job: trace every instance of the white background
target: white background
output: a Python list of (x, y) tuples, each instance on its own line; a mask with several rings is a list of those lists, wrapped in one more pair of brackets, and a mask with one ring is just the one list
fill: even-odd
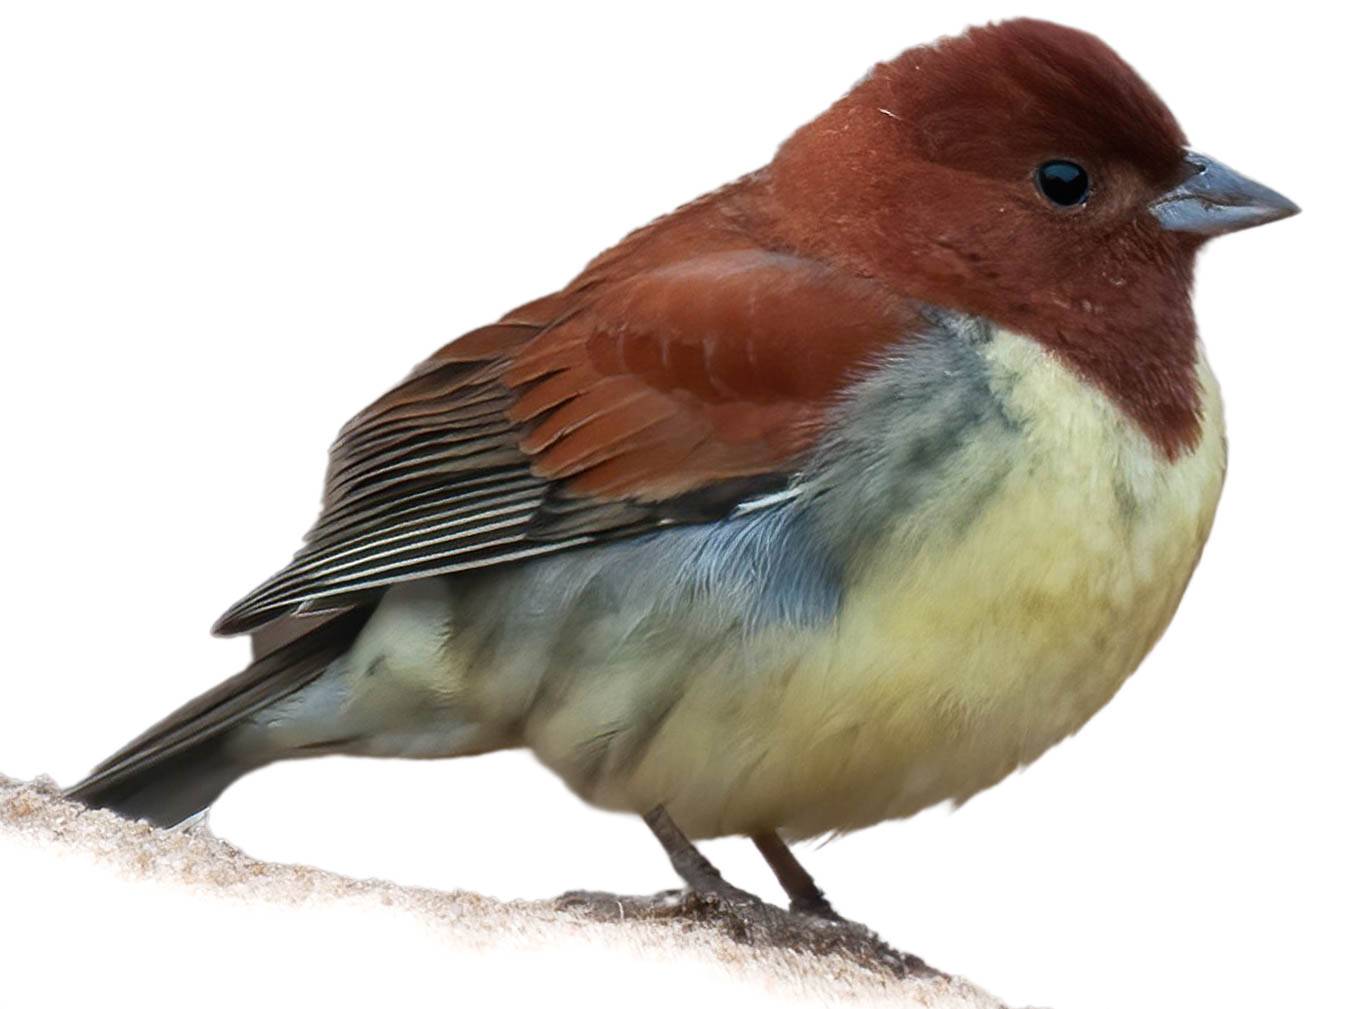
[[(326, 444), (342, 421), (446, 340), (566, 281), (592, 255), (650, 217), (767, 161), (778, 141), (844, 91), (872, 62), (970, 23), (1023, 12), (1023, 4), (524, 4), (42, 3), (0, 5), (0, 385), (3, 659), (0, 669), (0, 772), (70, 781), (153, 719), (246, 662), (246, 644), (207, 636), (217, 613), (286, 560), (315, 513)], [(1215, 532), (1175, 624), (1138, 675), (1080, 735), (952, 815), (943, 808), (799, 853), (846, 914), (1013, 1003), (1096, 1009), (1142, 1005), (1303, 1006), (1335, 1002), (1341, 934), (1341, 439), (1340, 205), (1338, 28), (1307, 4), (1280, 3), (1247, 17), (1211, 16), (1209, 4), (1030, 4), (1027, 11), (1096, 31), (1135, 64), (1174, 108), (1196, 146), (1298, 200), (1300, 218), (1215, 242), (1200, 263), (1197, 312), (1229, 405), (1233, 465)], [(272, 768), (240, 783), (216, 806), (211, 827), (255, 855), (436, 887), (542, 898), (576, 886), (642, 892), (673, 884), (671, 872), (639, 821), (589, 810), (523, 753), (434, 764), (329, 759)], [(31, 914), (53, 877), (0, 847), (0, 921), (37, 969), (87, 961), (93, 939)], [(772, 890), (749, 844), (727, 839), (707, 851), (742, 886)], [(163, 906), (123, 897), (115, 915), (132, 935)], [(156, 963), (155, 979), (189, 986), (193, 965)], [(194, 918), (204, 949), (236, 919)]]

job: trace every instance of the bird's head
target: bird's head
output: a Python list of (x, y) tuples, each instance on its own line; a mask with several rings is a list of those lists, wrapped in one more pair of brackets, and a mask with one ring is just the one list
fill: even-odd
[(1196, 340), (1189, 297), (1194, 254), (1209, 237), (1290, 216), (1299, 209), (1284, 197), (1189, 149), (1179, 124), (1159, 97), (1111, 48), (1090, 34), (1046, 22), (1014, 19), (913, 49), (873, 69), (850, 93), (784, 143), (768, 174), (789, 241), (861, 273), (888, 281), (904, 293), (946, 307), (972, 312), (1038, 338), (1068, 356), (1081, 370), (1128, 404), (1143, 400), (1141, 421), (1171, 448), (1191, 439), (1190, 388), (1162, 388), (1190, 370)]

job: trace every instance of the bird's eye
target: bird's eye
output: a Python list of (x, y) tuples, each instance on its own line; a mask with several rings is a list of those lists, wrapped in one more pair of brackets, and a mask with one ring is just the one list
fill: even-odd
[(1064, 207), (1075, 206), (1085, 202), (1089, 194), (1090, 182), (1086, 171), (1079, 165), (1073, 162), (1062, 160), (1052, 160), (1043, 164), (1037, 169), (1036, 176), (1037, 185), (1044, 196), (1054, 204)]

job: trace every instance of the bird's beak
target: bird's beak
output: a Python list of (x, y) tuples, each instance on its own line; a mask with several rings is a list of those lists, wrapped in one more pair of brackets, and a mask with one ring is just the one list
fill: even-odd
[(1216, 236), (1280, 220), (1298, 213), (1300, 208), (1290, 200), (1271, 189), (1241, 175), (1214, 159), (1189, 151), (1185, 159), (1190, 173), (1180, 184), (1151, 203), (1148, 208), (1163, 229), (1206, 236)]

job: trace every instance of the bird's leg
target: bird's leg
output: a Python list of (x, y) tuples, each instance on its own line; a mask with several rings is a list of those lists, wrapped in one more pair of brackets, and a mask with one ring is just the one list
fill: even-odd
[(727, 882), (716, 868), (694, 845), (680, 829), (662, 806), (657, 806), (643, 816), (645, 821), (664, 848), (676, 872), (693, 892), (700, 895), (713, 895), (731, 904), (760, 904), (759, 898)]
[(872, 964), (897, 976), (934, 973), (918, 958), (895, 951), (865, 926), (838, 918), (818, 888), (775, 833), (758, 834), (753, 839), (791, 897), (791, 911), (773, 906), (728, 883), (677, 826), (661, 805), (643, 816), (688, 888), (647, 897), (632, 897), (576, 890), (558, 897), (557, 906), (602, 921), (675, 921), (709, 923), (735, 940), (759, 949), (764, 946), (810, 951), (818, 955), (839, 953), (854, 961)]
[(786, 843), (774, 831), (752, 835), (752, 839), (790, 899), (790, 911), (833, 921), (842, 921), (811, 876), (797, 860)]

